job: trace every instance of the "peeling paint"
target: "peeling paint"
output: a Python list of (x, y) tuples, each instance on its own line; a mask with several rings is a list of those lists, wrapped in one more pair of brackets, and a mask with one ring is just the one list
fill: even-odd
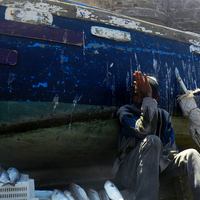
[(167, 35), (159, 32), (155, 32), (156, 35), (158, 35), (162, 36)]
[(156, 59), (153, 59), (153, 67), (156, 73), (157, 73), (157, 71), (158, 63)]
[(56, 108), (59, 103), (59, 98), (57, 94), (56, 94), (53, 99), (52, 103), (54, 106), (53, 113), (54, 113)]
[(64, 9), (60, 6), (58, 6), (47, 3), (40, 2), (40, 3), (34, 2), (36, 3), (28, 2), (22, 2), (14, 1), (13, 3), (7, 4), (6, 3), (7, 8), (5, 12), (5, 19), (8, 20), (25, 22), (30, 23), (36, 23), (41, 24), (52, 25), (53, 20), (53, 16), (52, 13), (62, 12), (67, 13), (68, 11)]
[(60, 60), (61, 66), (64, 62), (68, 62), (69, 57), (65, 56), (64, 55), (64, 51), (63, 51), (60, 56)]
[(77, 17), (81, 18), (79, 17), (87, 19), (92, 18), (92, 15), (94, 19), (94, 16), (91, 11), (90, 11), (87, 9), (82, 8), (78, 7), (76, 7), (77, 11), (76, 13), (76, 17)]
[(15, 79), (15, 77), (16, 75), (10, 72), (9, 72), (8, 85), (9, 87), (11, 84)]
[(137, 69), (137, 71), (141, 71), (141, 68), (139, 62), (138, 64), (137, 54), (135, 52), (134, 56), (135, 54), (135, 58)]
[[(119, 26), (130, 29), (128, 28), (139, 30), (147, 33), (151, 33), (153, 32), (152, 30), (148, 30), (144, 27), (140, 26), (140, 24), (142, 23), (131, 20), (118, 17), (109, 15), (111, 16), (108, 16), (108, 20), (106, 20), (100, 19), (100, 21), (106, 24), (108, 23), (115, 26)], [(93, 12), (88, 9), (80, 7), (75, 7), (77, 8), (76, 17), (81, 18), (90, 19), (96, 21), (97, 21), (98, 17), (93, 14)], [(159, 34), (161, 34), (160, 32)]]
[(192, 72), (194, 75), (194, 86), (196, 90), (198, 88), (197, 83), (198, 77), (197, 79), (197, 74), (194, 61), (194, 57), (192, 54), (192, 63), (193, 61), (192, 66)]
[(193, 45), (200, 46), (200, 42), (192, 39), (189, 39), (189, 42), (193, 44)]
[(7, 8), (5, 12), (5, 19), (8, 20), (17, 21), (33, 23), (32, 22), (43, 24), (52, 25), (53, 19), (53, 18), (52, 14), (48, 12), (44, 12), (31, 10), (26, 10), (18, 8)]
[(189, 48), (190, 52), (191, 53), (195, 53), (200, 54), (200, 47), (192, 45), (191, 44)]
[(168, 66), (168, 63), (165, 63), (165, 67), (167, 71), (167, 74), (165, 75), (166, 77), (165, 81), (166, 93), (166, 101), (168, 105), (168, 110), (169, 108), (169, 102), (170, 98), (171, 84), (171, 70)]
[[(108, 22), (113, 25), (118, 26), (123, 26), (124, 28), (128, 28), (129, 30), (129, 28), (138, 30), (142, 30), (144, 32), (148, 33), (152, 33), (152, 30), (146, 30), (146, 28), (141, 26), (140, 27), (140, 22), (138, 22), (131, 20), (118, 17), (114, 16), (109, 16)], [(100, 20), (105, 23), (106, 21), (104, 20)]]
[[(76, 19), (80, 18), (85, 19), (88, 21), (93, 21), (103, 23), (110, 25), (129, 29), (133, 30), (142, 31), (142, 32), (152, 34), (166, 38), (178, 40), (184, 42), (195, 44), (200, 46), (199, 38), (199, 34), (190, 33), (166, 27), (162, 27), (158, 25), (129, 17), (125, 17), (125, 16), (114, 13), (104, 10), (100, 10), (96, 8), (88, 7), (81, 4), (78, 4), (74, 2), (62, 2), (52, 0), (44, 1), (49, 3), (43, 3), (43, 1), (38, 2), (30, 1), (8, 1), (13, 3), (7, 3), (6, 0), (1, 0), (1, 5), (4, 5), (8, 7), (15, 8), (23, 9), (25, 11), (35, 11), (41, 14), (47, 12), (54, 15), (58, 16), (67, 17), (71, 17), (71, 10), (75, 10)], [(67, 9), (65, 8), (67, 4)], [(191, 38), (195, 38), (194, 40)]]
[(38, 12), (48, 12), (53, 13), (62, 11), (63, 12), (67, 12), (67, 10), (63, 9), (62, 6), (59, 6), (48, 3), (44, 3), (41, 1), (40, 3), (36, 2), (32, 3), (34, 2), (25, 2), (13, 1), (13, 3), (6, 3), (7, 8), (8, 7), (15, 8), (23, 8), (23, 9), (28, 11), (29, 10), (34, 10)]

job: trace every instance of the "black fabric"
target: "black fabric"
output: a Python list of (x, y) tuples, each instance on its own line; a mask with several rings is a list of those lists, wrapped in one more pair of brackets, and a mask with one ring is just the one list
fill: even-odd
[(200, 108), (200, 95), (198, 94), (194, 94), (194, 98), (196, 102), (198, 108)]
[(147, 79), (150, 85), (151, 85), (152, 91), (152, 97), (155, 99), (158, 95), (159, 97), (159, 87), (158, 82), (154, 80), (154, 77), (151, 77), (147, 76)]

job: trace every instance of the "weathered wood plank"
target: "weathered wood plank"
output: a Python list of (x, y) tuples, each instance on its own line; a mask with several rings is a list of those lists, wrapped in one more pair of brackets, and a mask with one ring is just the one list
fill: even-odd
[(81, 32), (77, 32), (69, 30), (56, 28), (40, 26), (33, 24), (24, 23), (20, 22), (6, 21), (0, 20), (0, 34), (10, 35), (14, 36), (25, 37), (36, 39), (62, 43), (74, 45), (78, 46), (82, 46), (83, 42), (83, 33)]

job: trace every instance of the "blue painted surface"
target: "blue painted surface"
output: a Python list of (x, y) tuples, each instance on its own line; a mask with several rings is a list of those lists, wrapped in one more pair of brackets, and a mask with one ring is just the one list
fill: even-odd
[[(0, 65), (0, 90), (1, 94), (0, 101), (39, 101), (52, 102), (56, 93), (60, 102), (72, 103), (76, 95), (83, 96), (78, 103), (83, 104), (113, 106), (119, 106), (130, 101), (129, 91), (134, 80), (132, 76), (135, 70), (140, 70), (158, 79), (160, 86), (160, 97), (159, 104), (164, 108), (170, 111), (176, 109), (176, 97), (179, 93), (180, 89), (175, 77), (175, 66), (179, 69), (180, 74), (188, 89), (194, 89), (200, 86), (200, 56), (195, 54), (190, 53), (188, 44), (183, 43), (154, 36), (139, 32), (131, 31), (131, 42), (119, 42), (112, 40), (105, 39), (93, 36), (90, 31), (92, 26), (99, 24), (90, 22), (85, 23), (81, 20), (66, 19), (62, 17), (54, 16), (52, 27), (56, 27), (76, 31), (84, 32), (85, 38), (85, 45), (81, 47), (70, 45), (27, 38), (22, 38), (11, 36), (0, 35), (0, 48), (12, 49), (18, 51), (18, 62), (16, 66)], [(100, 24), (98, 26), (127, 31), (127, 29), (122, 29)], [(5, 7), (0, 7), (0, 13), (4, 12)], [(3, 20), (3, 15), (0, 15), (0, 19)]]

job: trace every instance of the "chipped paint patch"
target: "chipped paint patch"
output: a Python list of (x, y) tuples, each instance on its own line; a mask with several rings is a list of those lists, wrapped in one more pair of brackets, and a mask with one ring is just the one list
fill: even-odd
[(151, 33), (153, 32), (152, 30), (148, 30), (144, 27), (140, 26), (140, 24), (142, 23), (131, 20), (118, 17), (113, 16), (110, 16), (109, 20), (108, 18), (108, 22), (106, 20), (100, 20), (105, 23), (106, 23), (110, 22), (109, 23), (112, 25), (116, 26), (120, 27), (119, 26), (129, 29), (139, 30), (147, 33)]
[[(102, 22), (106, 24), (110, 24), (114, 26), (122, 27), (130, 29), (134, 29), (142, 31), (147, 33), (151, 33), (153, 32), (152, 30), (148, 30), (144, 27), (140, 26), (141, 23), (136, 21), (122, 18), (110, 15), (107, 20), (100, 19), (100, 22)], [(79, 18), (90, 19), (94, 21), (98, 21), (96, 20), (100, 17), (96, 15), (95, 16), (94, 12), (88, 9), (80, 7), (77, 6), (76, 9), (77, 9), (76, 13), (76, 17)], [(159, 35), (161, 34), (160, 32)]]
[(199, 46), (200, 46), (200, 42), (192, 39), (191, 39), (188, 41), (194, 45)]
[(52, 4), (46, 3), (30, 3), (32, 2), (21, 3), (16, 1), (15, 0), (13, 4), (6, 4), (7, 8), (5, 14), (5, 19), (7, 20), (11, 20), (24, 22), (33, 23), (33, 22), (43, 24), (51, 25), (53, 21), (53, 17), (52, 13), (61, 12), (67, 12), (67, 10), (65, 10), (60, 6), (50, 5)]
[(52, 5), (48, 3), (44, 3), (40, 2), (41, 3), (33, 3), (27, 2), (23, 7), (25, 8), (23, 9), (30, 10), (28, 9), (33, 10), (45, 12), (51, 12), (51, 13), (60, 11), (64, 12), (62, 11), (68, 12), (65, 10), (60, 6), (58, 6)]
[(121, 31), (119, 30), (111, 29), (103, 27), (96, 26), (92, 26), (91, 29), (91, 33), (96, 36), (105, 38), (119, 41), (127, 42), (131, 41), (131, 36), (130, 32)]
[[(138, 29), (139, 25), (140, 27), (140, 22), (136, 22), (131, 20), (118, 17), (114, 16), (109, 16), (108, 22), (113, 25), (118, 26), (122, 26), (126, 28)], [(105, 23), (108, 21), (104, 20), (100, 20)]]
[(18, 8), (7, 8), (5, 12), (5, 19), (8, 20), (24, 22), (35, 23), (33, 22), (43, 24), (52, 25), (53, 19), (53, 17), (51, 13), (47, 12), (42, 12), (31, 10), (26, 10)]
[(165, 36), (167, 34), (163, 34), (159, 32), (155, 32), (156, 36), (157, 35)]
[(156, 73), (157, 71), (158, 63), (156, 59), (153, 59), (153, 67), (155, 71)]
[(44, 88), (48, 87), (48, 86), (47, 82), (43, 82), (45, 83), (38, 83), (38, 85), (32, 85), (33, 88), (46, 87)]
[(13, 3), (2, 3), (2, 5), (4, 5), (8, 7), (19, 8), (23, 8), (25, 10), (32, 10), (44, 12), (48, 12), (53, 13), (61, 11), (63, 12), (67, 12), (67, 10), (63, 9), (62, 6), (57, 6), (53, 5), (50, 3), (45, 3), (39, 2), (41, 3), (33, 2), (26, 2), (28, 1), (21, 2), (17, 1), (13, 1)]
[(88, 10), (88, 9), (83, 8), (79, 7), (76, 7), (77, 10), (76, 15), (77, 18), (82, 18), (94, 20), (96, 21), (98, 18), (98, 16), (93, 15), (93, 12)]
[(190, 45), (189, 50), (190, 48), (190, 53), (195, 53), (200, 54), (200, 47), (198, 46)]

